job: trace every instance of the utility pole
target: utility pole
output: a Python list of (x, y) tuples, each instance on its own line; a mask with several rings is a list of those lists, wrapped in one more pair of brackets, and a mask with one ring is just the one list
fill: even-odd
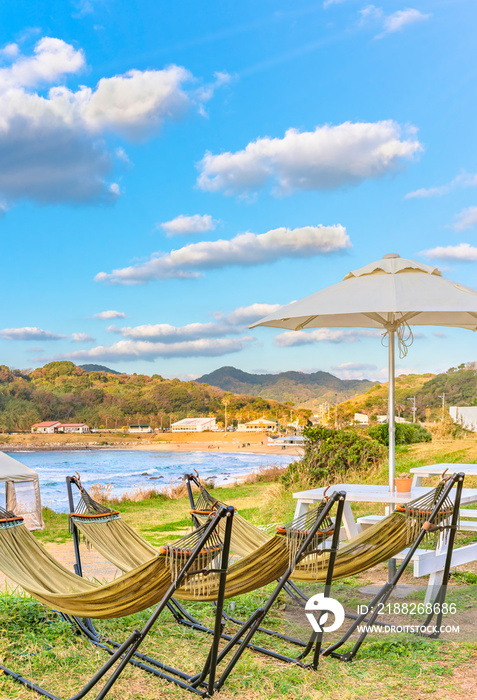
[(445, 414), (445, 398), (446, 394), (444, 392), (443, 394), (438, 396), (438, 397), (442, 399), (442, 420), (444, 420)]
[(415, 423), (416, 421), (416, 413), (417, 409), (416, 402), (416, 397), (414, 396), (415, 397), (410, 397), (406, 400), (409, 400), (412, 404), (411, 409), (413, 416), (413, 421), (411, 422)]
[(229, 403), (229, 400), (225, 399), (223, 399), (222, 402), (225, 408), (225, 432), (227, 432), (227, 407)]

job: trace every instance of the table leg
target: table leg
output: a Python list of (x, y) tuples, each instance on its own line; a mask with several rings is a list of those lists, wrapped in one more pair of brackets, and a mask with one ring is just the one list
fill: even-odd
[(355, 521), (349, 501), (345, 501), (343, 511), (343, 523), (348, 540), (349, 539), (360, 533), (360, 528)]
[(309, 508), (310, 503), (308, 502), (304, 502), (299, 499), (298, 499), (295, 511), (294, 518), (295, 519), (299, 518), (307, 512)]
[(414, 474), (412, 483), (411, 488), (415, 486), (422, 486), (423, 476), (418, 474)]
[(443, 570), (430, 574), (427, 588), (424, 601), (424, 605), (434, 602), (440, 587), (443, 581)]

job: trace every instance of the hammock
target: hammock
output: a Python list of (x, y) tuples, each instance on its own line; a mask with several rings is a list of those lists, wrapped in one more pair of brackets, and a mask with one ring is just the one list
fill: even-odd
[[(97, 646), (110, 653), (110, 658), (70, 700), (80, 700), (116, 665), (97, 696), (97, 700), (106, 696), (128, 663), (161, 677), (203, 697), (212, 695), (217, 685), (215, 680), (220, 639), (222, 631), (221, 623), (233, 512), (232, 508), (220, 509), (204, 526), (187, 535), (160, 554), (116, 580), (103, 586), (71, 573), (51, 556), (36, 540), (25, 526), (22, 518), (0, 508), (0, 568), (9, 576), (42, 602), (72, 618), (82, 632)], [(138, 649), (165, 608), (178, 586), (182, 583), (185, 591), (207, 591), (211, 582), (217, 583), (216, 579), (220, 579), (216, 601), (216, 617), (211, 646), (202, 671), (198, 674), (191, 675), (140, 653)], [(157, 603), (141, 631), (134, 630), (122, 644), (98, 640), (88, 617), (106, 618), (117, 617), (137, 612), (150, 606)], [(61, 700), (56, 695), (0, 664), (0, 672), (51, 700)], [(223, 544), (218, 535), (218, 523), (223, 518), (229, 519)]]
[[(333, 579), (337, 580), (366, 570), (395, 556), (413, 542), (422, 524), (443, 491), (446, 481), (442, 480), (438, 486), (406, 506), (400, 506), (381, 521), (351, 539), (340, 547), (333, 570)], [(305, 533), (323, 506), (323, 500), (320, 505), (289, 525), (286, 549), (283, 536), (284, 530), (272, 536), (251, 524), (235, 510), (231, 540), (231, 551), (244, 557), (245, 564), (241, 567), (239, 561), (228, 568), (226, 597), (250, 591), (272, 581), (268, 557), (275, 557), (273, 571), (284, 571), (293, 551), (292, 540), (297, 532)], [(124, 571), (130, 570), (131, 566), (139, 566), (158, 552), (119, 517), (119, 513), (94, 501), (81, 485), (80, 481), (74, 479), (81, 493), (80, 502), (70, 517), (89, 543), (107, 559)], [(291, 577), (296, 582), (322, 582), (326, 578), (328, 554), (315, 553), (304, 558), (296, 567)], [(193, 476), (192, 478), (200, 486), (200, 493), (191, 512), (200, 523), (218, 508), (226, 504), (214, 498)], [(447, 519), (452, 512), (452, 501), (446, 499), (434, 521), (437, 525)], [(189, 599), (179, 590), (174, 597), (184, 600)], [(327, 525), (329, 536), (332, 532), (331, 520)], [(262, 577), (261, 569), (270, 572)], [(255, 578), (253, 572), (254, 563), (256, 567)], [(219, 530), (225, 526), (220, 522)], [(204, 599), (213, 600), (213, 591), (211, 597)], [(263, 581), (254, 585), (254, 581)], [(238, 591), (232, 595), (231, 590)]]
[[(105, 619), (125, 616), (145, 609), (160, 601), (179, 573), (177, 561), (187, 562), (195, 547), (209, 526), (207, 523), (169, 547), (167, 552), (157, 554), (117, 579), (103, 585), (83, 578), (71, 572), (49, 554), (24, 525), (23, 520), (6, 511), (0, 510), (0, 570), (29, 593), (50, 607), (72, 616)], [(198, 553), (182, 587), (181, 594), (185, 599), (196, 599), (212, 590), (216, 591), (218, 585), (213, 575), (208, 576), (207, 572), (221, 551), (221, 541), (216, 533), (209, 540), (208, 544)], [(172, 559), (171, 552), (188, 552), (182, 558)]]
[[(341, 546), (337, 555), (333, 571), (333, 580), (337, 580), (366, 570), (392, 558), (412, 543), (417, 536), (422, 525), (439, 499), (447, 480), (443, 479), (434, 489), (404, 506), (398, 505), (396, 510), (371, 527), (360, 533)], [(245, 520), (239, 513), (235, 512), (230, 549), (239, 555), (269, 535)], [(296, 566), (291, 578), (296, 582), (320, 582), (325, 581), (329, 554), (313, 555), (307, 558), (321, 556), (321, 566), (310, 567), (310, 563), (306, 559)], [(202, 518), (224, 504), (212, 496), (200, 483), (198, 479), (191, 475), (187, 477), (199, 487), (200, 491), (191, 513)], [(453, 511), (453, 502), (446, 498), (433, 523), (438, 525), (450, 517)]]

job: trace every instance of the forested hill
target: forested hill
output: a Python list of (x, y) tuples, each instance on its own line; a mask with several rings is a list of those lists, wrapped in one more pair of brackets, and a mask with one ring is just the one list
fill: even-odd
[(418, 405), (423, 407), (428, 406), (434, 408), (440, 408), (442, 405), (442, 396), (445, 395), (445, 404), (448, 406), (452, 405), (463, 406), (473, 406), (477, 405), (477, 363), (471, 362), (466, 364), (463, 364), (456, 368), (452, 367), (444, 373), (435, 376), (423, 385), (416, 395)]
[(368, 380), (342, 380), (332, 374), (321, 371), (310, 373), (291, 371), (274, 374), (251, 374), (233, 367), (223, 367), (201, 377), (197, 381), (201, 383), (206, 383), (230, 392), (242, 394), (250, 394), (282, 402), (292, 401), (295, 405), (314, 410), (323, 402), (337, 403), (364, 392), (375, 383)]
[[(397, 414), (411, 421), (412, 415), (411, 410), (412, 400), (415, 397), (417, 410), (416, 415), (419, 420), (434, 419), (441, 416), (443, 396), (446, 405), (469, 406), (477, 405), (477, 363), (472, 362), (453, 367), (438, 375), (429, 374), (417, 375), (402, 375), (396, 379), (396, 402)], [(388, 383), (373, 386), (364, 393), (340, 405), (339, 410), (342, 419), (351, 419), (355, 412), (362, 412), (370, 415), (387, 413), (387, 407)]]
[[(157, 374), (150, 376), (139, 374), (113, 374), (107, 371), (86, 371), (70, 362), (61, 361), (50, 363), (28, 374), (0, 365), (0, 431), (28, 430), (33, 423), (48, 420), (56, 420), (64, 422), (86, 422), (92, 427), (119, 427), (138, 422), (148, 423), (154, 427), (169, 426), (170, 421), (175, 421), (186, 417), (215, 416), (220, 421), (224, 419), (224, 398), (228, 403), (228, 420), (256, 418), (266, 415), (283, 420), (289, 419), (289, 408), (276, 402), (253, 396), (232, 396), (220, 388), (172, 379), (165, 379)], [(308, 412), (302, 411), (302, 418)]]

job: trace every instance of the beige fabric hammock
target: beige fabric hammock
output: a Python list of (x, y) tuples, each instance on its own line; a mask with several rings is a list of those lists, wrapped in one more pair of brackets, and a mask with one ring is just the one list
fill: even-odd
[(6, 576), (14, 581), (30, 594), (50, 607), (73, 616), (97, 618), (115, 618), (135, 613), (159, 602), (171, 584), (170, 570), (166, 567), (164, 556), (157, 556), (111, 582), (104, 585), (90, 581), (70, 572), (50, 555), (22, 523), (10, 527), (0, 529), (0, 568)]
[[(0, 569), (26, 591), (50, 607), (73, 616), (103, 619), (125, 616), (137, 612), (155, 604), (161, 600), (178, 570), (187, 560), (191, 552), (184, 546), (184, 537), (176, 543), (163, 548), (164, 552), (158, 554), (113, 581), (103, 585), (83, 578), (69, 571), (51, 556), (29, 531), (19, 518), (15, 523), (0, 528)], [(286, 536), (276, 535), (252, 554), (229, 566), (225, 595), (231, 597), (252, 591), (274, 581), (282, 575), (288, 567), (290, 554)], [(215, 574), (194, 573), (194, 564), (183, 585), (175, 591), (175, 597), (184, 600), (209, 601), (217, 599), (219, 579)], [(214, 556), (206, 562), (211, 565), (221, 548), (214, 546)], [(206, 561), (199, 558), (197, 569), (202, 570)], [(197, 530), (191, 534), (197, 542)]]
[[(334, 581), (366, 570), (393, 557), (414, 541), (423, 523), (430, 514), (444, 487), (447, 479), (443, 479), (434, 489), (404, 506), (398, 506), (394, 512), (341, 545), (336, 558), (333, 574)], [(234, 516), (234, 521), (231, 548), (233, 552), (243, 556), (254, 547), (258, 548), (265, 537), (270, 537), (267, 533), (248, 522), (237, 511)], [(294, 581), (302, 582), (325, 581), (329, 554), (323, 555), (311, 555), (297, 565), (291, 577)], [(196, 509), (192, 511), (198, 518), (202, 518), (214, 508), (225, 504), (215, 499), (201, 484), (199, 497), (196, 502)], [(439, 524), (449, 517), (453, 510), (452, 502), (447, 498), (435, 520), (435, 524)], [(320, 558), (321, 566), (310, 567), (310, 558)]]

